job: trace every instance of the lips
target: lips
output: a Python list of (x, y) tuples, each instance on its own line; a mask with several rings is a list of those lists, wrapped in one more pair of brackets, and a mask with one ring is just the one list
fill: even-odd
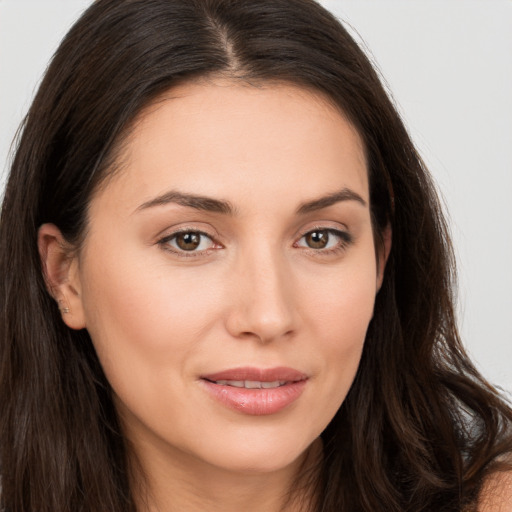
[(231, 409), (248, 415), (263, 415), (274, 414), (288, 407), (300, 397), (307, 383), (307, 375), (292, 368), (280, 367), (268, 369), (261, 369), (249, 367), (236, 368), (202, 376), (201, 380), (205, 389), (212, 398)]

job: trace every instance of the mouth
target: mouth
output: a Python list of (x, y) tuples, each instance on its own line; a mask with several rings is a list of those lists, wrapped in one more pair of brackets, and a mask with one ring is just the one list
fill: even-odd
[(306, 374), (290, 368), (281, 367), (269, 369), (261, 369), (249, 367), (232, 369), (202, 376), (201, 380), (208, 394), (219, 403), (231, 409), (245, 414), (258, 416), (278, 413), (287, 408), (297, 400), (305, 389), (308, 378)]
[(253, 389), (271, 389), (280, 387), (286, 385), (290, 381), (274, 381), (268, 382), (264, 381), (238, 380), (219, 380), (215, 381), (209, 381), (218, 385), (229, 386), (238, 388)]

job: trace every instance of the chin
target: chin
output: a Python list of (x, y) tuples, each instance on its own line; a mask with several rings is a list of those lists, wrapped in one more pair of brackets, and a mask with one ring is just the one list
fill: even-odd
[(315, 451), (322, 445), (319, 437), (308, 441), (303, 438), (287, 435), (285, 438), (270, 434), (266, 437), (261, 435), (257, 438), (247, 438), (237, 443), (230, 442), (228, 447), (217, 443), (215, 453), (210, 453), (208, 457), (214, 465), (221, 467), (227, 471), (243, 474), (265, 474), (278, 472), (295, 464), (300, 465), (311, 447)]

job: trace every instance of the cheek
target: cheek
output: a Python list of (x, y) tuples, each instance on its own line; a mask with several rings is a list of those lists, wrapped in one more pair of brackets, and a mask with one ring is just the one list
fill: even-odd
[(115, 380), (122, 382), (123, 375), (138, 376), (140, 381), (150, 382), (163, 372), (169, 375), (187, 372), (187, 361), (200, 342), (204, 333), (211, 329), (218, 317), (218, 300), (215, 287), (209, 286), (201, 272), (172, 272), (169, 266), (159, 258), (137, 257), (136, 253), (131, 255), (127, 252), (120, 254), (107, 251), (110, 260), (104, 259), (101, 266), (90, 264), (85, 266), (83, 281), (86, 285), (81, 293), (86, 317), (86, 324), (105, 372), (113, 385)]
[(370, 250), (359, 252), (355, 257), (341, 265), (336, 269), (323, 272), (310, 273), (310, 277), (302, 282), (301, 293), (307, 310), (311, 312), (309, 316), (309, 323), (320, 332), (329, 333), (328, 339), (332, 340), (333, 348), (340, 348), (351, 340), (362, 342), (368, 325), (372, 317), (376, 291), (377, 273), (375, 261)]
[(373, 314), (376, 290), (376, 277), (375, 262), (369, 258), (367, 263), (350, 266), (350, 272), (342, 270), (325, 290), (312, 286), (303, 289), (309, 295), (308, 322), (310, 333), (309, 339), (315, 340), (315, 343), (306, 344), (304, 349), (309, 359), (316, 362), (316, 367), (323, 380), (325, 400), (322, 401), (326, 417), (332, 416), (341, 405), (349, 390), (359, 366), (367, 330)]

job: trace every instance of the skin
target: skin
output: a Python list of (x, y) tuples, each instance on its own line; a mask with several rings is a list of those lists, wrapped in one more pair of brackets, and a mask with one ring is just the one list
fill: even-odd
[(479, 512), (512, 512), (512, 472), (498, 472), (487, 479), (483, 486), (478, 504), (478, 508)]
[[(391, 243), (388, 231), (377, 262), (370, 216), (367, 170), (362, 142), (357, 132), (338, 110), (318, 94), (289, 85), (252, 86), (219, 80), (181, 85), (173, 89), (139, 116), (121, 155), (122, 167), (91, 199), (86, 243), (73, 253), (56, 226), (47, 224), (40, 227), (39, 246), (49, 288), (62, 307), (70, 308), (62, 320), (72, 329), (88, 329), (107, 378), (115, 391), (115, 402), (124, 428), (147, 479), (147, 487), (135, 486), (141, 511), (278, 511), (284, 506), (284, 496), (300, 471), (314, 466), (322, 455), (319, 437), (344, 400), (355, 375)], [(275, 414), (253, 416), (226, 407), (204, 390), (202, 375), (240, 366), (293, 368), (308, 376), (304, 391), (296, 401)], [(226, 201), (234, 212), (208, 211), (163, 200), (170, 190)], [(173, 237), (177, 229), (204, 233), (197, 251), (183, 251)], [(300, 206), (343, 191), (344, 195), (332, 204), (299, 212)], [(311, 232), (317, 230), (328, 243), (326, 248), (311, 247)], [(297, 501), (290, 502), (286, 510), (297, 510)]]

